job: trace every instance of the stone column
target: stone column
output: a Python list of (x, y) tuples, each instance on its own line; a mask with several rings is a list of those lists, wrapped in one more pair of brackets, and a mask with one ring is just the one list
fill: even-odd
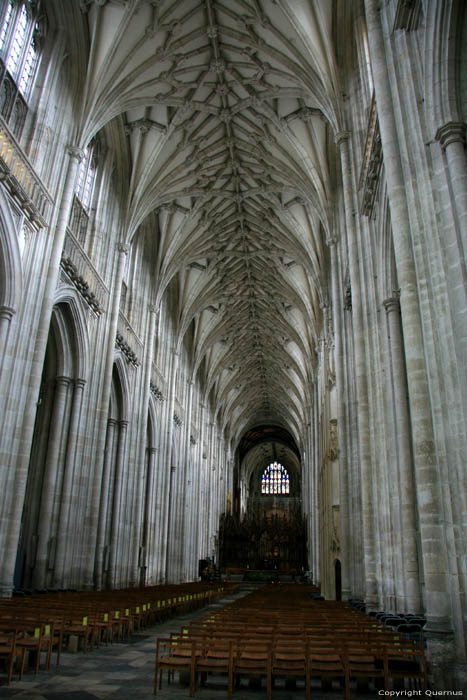
[(125, 245), (118, 245), (118, 254), (117, 265), (111, 297), (111, 307), (109, 317), (109, 327), (105, 352), (105, 366), (101, 394), (97, 404), (97, 420), (100, 428), (97, 440), (91, 508), (89, 556), (89, 570), (85, 578), (91, 579), (91, 556), (93, 561), (94, 586), (98, 589), (102, 586), (102, 563), (103, 551), (98, 549), (97, 542), (98, 537), (103, 546), (100, 514), (101, 508), (103, 473), (109, 408), (115, 352), (115, 344), (120, 306), (121, 290), (126, 258), (129, 248)]
[(66, 228), (70, 213), (76, 176), (79, 163), (84, 151), (70, 146), (66, 151), (69, 155), (59, 208), (53, 234), (52, 252), (50, 256), (33, 354), (28, 391), (19, 439), (18, 454), (14, 465), (12, 483), (9, 487), (11, 508), (4, 518), (8, 524), (0, 533), (0, 593), (11, 593), (13, 586), (13, 580), (29, 464), (36, 415), (37, 399), (39, 394), (51, 318), (54, 302), (54, 296), (59, 278), (61, 257), (66, 233)]
[(117, 568), (117, 551), (121, 537), (120, 526), (120, 518), (122, 494), (122, 478), (124, 466), (126, 439), (128, 425), (127, 421), (121, 420), (118, 424), (119, 431), (118, 436), (118, 442), (115, 469), (114, 486), (112, 504), (112, 511), (110, 535), (110, 546), (108, 576), (109, 589), (118, 588), (119, 572)]
[(4, 305), (0, 307), (0, 377), (2, 370), (5, 354), (9, 329), (10, 328), (11, 320), (16, 311), (12, 308)]
[[(436, 137), (440, 144), (444, 154), (450, 195), (448, 206), (452, 209), (454, 226), (443, 229), (443, 245), (449, 270), (447, 282), (455, 327), (455, 341), (457, 356), (457, 370), (465, 383), (467, 375), (467, 325), (465, 321), (467, 276), (466, 266), (467, 242), (467, 162), (465, 150), (466, 138), (466, 124), (459, 122), (449, 122), (437, 130)], [(467, 410), (467, 402), (464, 395), (464, 410)]]
[(33, 576), (34, 587), (41, 588), (46, 587), (47, 563), (51, 521), (55, 497), (55, 490), (58, 472), (58, 461), (63, 435), (66, 431), (65, 426), (66, 408), (68, 391), (72, 380), (64, 376), (56, 378), (56, 385), (48, 446), (43, 478), (37, 535), (38, 539), (36, 558)]
[(355, 361), (355, 378), (358, 406), (358, 438), (361, 475), (363, 538), (365, 576), (365, 597), (368, 610), (378, 605), (378, 595), (376, 575), (375, 526), (373, 490), (373, 467), (371, 463), (369, 409), (363, 315), (360, 301), (362, 297), (356, 227), (353, 216), (354, 209), (349, 144), (349, 133), (341, 132), (335, 136), (340, 151), (346, 228), (352, 296), (352, 319)]
[(104, 455), (104, 462), (102, 476), (102, 481), (100, 491), (100, 504), (96, 540), (95, 590), (101, 590), (103, 583), (103, 575), (105, 536), (108, 509), (110, 476), (113, 462), (113, 453), (114, 435), (117, 422), (115, 419), (109, 418), (107, 422), (106, 441)]
[(450, 182), (452, 189), (453, 198), (456, 208), (456, 217), (464, 255), (467, 249), (467, 164), (465, 151), (466, 135), (466, 124), (462, 122), (455, 122), (451, 121), (438, 129), (435, 137), (439, 142), (445, 154), (448, 168)]
[(180, 553), (181, 557), (180, 566), (181, 580), (183, 582), (188, 580), (188, 573), (190, 566), (190, 554), (193, 550), (194, 546), (194, 534), (191, 526), (191, 515), (193, 507), (194, 495), (193, 472), (193, 466), (191, 458), (191, 418), (192, 414), (194, 382), (191, 379), (188, 383), (188, 402), (185, 415), (185, 443), (184, 448), (185, 478), (183, 486), (181, 522), (181, 544)]
[(154, 573), (152, 563), (152, 549), (151, 545), (153, 532), (155, 528), (155, 517), (156, 513), (155, 506), (155, 469), (157, 448), (149, 447), (147, 450), (147, 470), (146, 493), (142, 531), (142, 543), (146, 564), (146, 580), (141, 580), (141, 585), (154, 585)]
[(349, 488), (348, 472), (351, 462), (345, 448), (346, 444), (346, 391), (343, 358), (343, 343), (342, 336), (344, 325), (341, 292), (339, 281), (339, 262), (337, 246), (338, 242), (337, 237), (332, 237), (327, 242), (330, 248), (331, 260), (332, 314), (334, 337), (336, 382), (338, 400), (337, 401), (339, 480), (340, 547), (342, 594), (342, 600), (347, 600), (352, 597), (350, 573), (350, 545)]
[(166, 423), (165, 449), (164, 454), (163, 468), (166, 473), (168, 488), (165, 493), (165, 500), (163, 507), (161, 550), (161, 558), (164, 563), (164, 571), (163, 578), (165, 582), (170, 572), (169, 561), (169, 539), (172, 534), (170, 528), (170, 521), (172, 513), (173, 484), (174, 480), (175, 465), (172, 465), (172, 446), (173, 441), (175, 396), (176, 379), (179, 361), (179, 354), (175, 349), (172, 352), (168, 402), (167, 400), (168, 408)]
[(378, 114), (392, 226), (397, 274), (401, 290), (400, 298), (409, 398), (419, 526), (422, 553), (427, 623), (425, 630), (429, 639), (448, 640), (452, 633), (450, 592), (446, 543), (444, 535), (444, 516), (441, 502), (440, 481), (438, 472), (431, 412), (430, 396), (424, 350), (422, 322), (420, 312), (409, 216), (405, 194), (405, 185), (398, 142), (397, 125), (393, 109), (391, 89), (386, 61), (384, 40), (379, 16), (380, 4), (378, 0), (365, 0), (366, 15)]
[(401, 521), (402, 577), (404, 590), (397, 593), (399, 612), (422, 613), (416, 535), (416, 502), (414, 490), (413, 461), (411, 446), (410, 421), (407, 399), (407, 387), (404, 354), (404, 347), (401, 328), (399, 295), (396, 294), (382, 302), (387, 314), (390, 359), (393, 386), (395, 423), (399, 489), (399, 497), (398, 501)]
[(141, 530), (143, 522), (143, 486), (144, 482), (143, 478), (146, 459), (146, 439), (151, 375), (151, 371), (154, 354), (154, 347), (155, 329), (157, 310), (155, 306), (152, 305), (148, 307), (149, 317), (149, 324), (146, 339), (146, 346), (147, 348), (144, 365), (143, 388), (141, 400), (141, 411), (140, 444), (138, 454), (136, 481), (136, 495), (134, 511), (134, 525), (133, 534), (131, 540), (131, 550), (130, 554), (131, 560), (130, 581), (130, 585), (135, 584), (139, 581), (138, 570), (139, 555), (141, 543)]
[(75, 382), (68, 435), (60, 505), (59, 519), (57, 533), (57, 545), (55, 563), (54, 587), (65, 587), (67, 546), (68, 542), (68, 525), (70, 518), (70, 513), (72, 498), (72, 492), (75, 462), (77, 450), (77, 441), (85, 383), (85, 379), (76, 379)]
[(205, 485), (205, 462), (204, 447), (205, 425), (205, 418), (206, 408), (202, 403), (200, 407), (199, 430), (199, 448), (198, 452), (199, 456), (197, 465), (198, 477), (196, 485), (197, 491), (197, 505), (194, 513), (197, 541), (197, 559), (195, 565), (194, 573), (197, 581), (198, 575), (198, 560), (204, 556), (203, 545), (203, 535), (201, 518), (204, 518), (203, 500), (203, 496)]
[(316, 378), (313, 385), (313, 418), (312, 422), (313, 436), (313, 455), (311, 485), (311, 531), (313, 546), (312, 575), (314, 584), (319, 585), (321, 581), (321, 557), (320, 534), (320, 526), (319, 505), (321, 501), (319, 472), (320, 470), (320, 453), (319, 430), (320, 421), (319, 416), (318, 393), (318, 388)]

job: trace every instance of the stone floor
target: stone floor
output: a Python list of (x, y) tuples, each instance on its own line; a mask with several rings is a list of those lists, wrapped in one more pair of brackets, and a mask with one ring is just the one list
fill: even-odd
[[(147, 700), (154, 698), (153, 689), (155, 641), (158, 636), (167, 636), (170, 632), (179, 630), (182, 625), (232, 601), (232, 596), (190, 615), (177, 617), (135, 635), (128, 641), (100, 647), (87, 654), (79, 653), (63, 653), (60, 666), (51, 666), (49, 671), (41, 670), (36, 676), (31, 670), (25, 673), (22, 681), (14, 680), (7, 688), (5, 674), (0, 673), (0, 698), (12, 698), (19, 700)], [(225, 677), (210, 677), (206, 685), (196, 691), (196, 700), (226, 700), (227, 694)], [(176, 681), (168, 686), (165, 673), (163, 686), (156, 696), (160, 700), (178, 700), (190, 698), (188, 688)], [(303, 687), (299, 681), (295, 689), (289, 689), (278, 680), (273, 690), (273, 700), (304, 700), (305, 695)], [(234, 700), (261, 700), (266, 697), (266, 688), (250, 688), (245, 682), (234, 693)], [(312, 689), (313, 700), (335, 700), (345, 697), (337, 686), (324, 692), (318, 687)], [(352, 693), (352, 700), (379, 698), (375, 690), (364, 694)]]

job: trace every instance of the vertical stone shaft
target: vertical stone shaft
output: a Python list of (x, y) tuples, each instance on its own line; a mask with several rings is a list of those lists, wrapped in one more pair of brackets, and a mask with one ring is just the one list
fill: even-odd
[(379, 14), (379, 2), (375, 0), (365, 0), (365, 4), (370, 50), (387, 185), (387, 191), (391, 216), (397, 274), (401, 292), (400, 300), (409, 395), (413, 453), (425, 588), (425, 597), (427, 620), (427, 631), (442, 634), (451, 630), (451, 609), (448, 578), (448, 565), (444, 535), (439, 477), (437, 469), (427, 371), (424, 352), (423, 333), (417, 289), (417, 278), (413, 255), (410, 222), (405, 193), (405, 185), (398, 142), (397, 128), (392, 101), (391, 87), (386, 62), (384, 39)]
[(357, 232), (352, 213), (354, 209), (349, 146), (349, 134), (340, 132), (336, 139), (340, 149), (346, 230), (349, 259), (349, 267), (352, 296), (352, 321), (354, 345), (358, 419), (358, 435), (359, 457), (361, 468), (362, 517), (365, 578), (365, 599), (369, 607), (378, 606), (376, 571), (375, 530), (373, 483), (373, 468), (371, 461), (368, 391), (363, 318), (361, 300), (362, 296), (357, 237)]
[(28, 393), (23, 417), (18, 456), (14, 465), (13, 479), (10, 502), (11, 506), (10, 511), (6, 517), (8, 524), (0, 534), (0, 550), (2, 554), (0, 564), (1, 579), (0, 584), (0, 591), (10, 593), (13, 587), (13, 580), (25, 493), (36, 413), (37, 397), (39, 393), (55, 292), (60, 274), (60, 263), (66, 232), (66, 228), (70, 213), (74, 186), (78, 166), (83, 154), (81, 150), (71, 147), (67, 149), (69, 157), (55, 228), (51, 254), (47, 270), (47, 274), (33, 356)]
[(85, 384), (85, 379), (76, 379), (74, 389), (67, 443), (62, 487), (57, 535), (57, 544), (55, 562), (54, 587), (65, 587), (66, 563), (67, 545), (69, 541), (69, 530), (68, 525), (70, 518), (74, 472), (77, 447), (78, 431)]
[(102, 480), (100, 492), (101, 496), (97, 529), (96, 544), (95, 585), (96, 590), (101, 590), (103, 583), (104, 550), (105, 542), (105, 536), (109, 499), (109, 494), (110, 478), (113, 461), (113, 455), (114, 435), (117, 422), (115, 419), (109, 418), (107, 422), (106, 441), (104, 455), (104, 462), (102, 474)]
[(100, 528), (106, 521), (100, 519), (101, 501), (107, 498), (107, 493), (103, 491), (103, 470), (105, 458), (106, 437), (115, 353), (115, 343), (117, 331), (121, 292), (126, 256), (128, 252), (128, 247), (124, 245), (118, 245), (118, 253), (117, 268), (115, 274), (107, 340), (105, 351), (105, 367), (101, 394), (98, 402), (97, 413), (100, 430), (97, 439), (96, 455), (91, 507), (91, 531), (89, 548), (90, 552), (87, 576), (90, 580), (91, 574), (91, 555), (94, 572), (94, 587), (101, 588), (101, 580), (98, 580), (103, 571), (95, 566), (96, 555), (101, 565), (102, 550), (97, 549), (97, 542), (102, 540), (104, 534)]
[(156, 308), (153, 306), (149, 306), (149, 320), (148, 329), (146, 337), (146, 353), (144, 366), (143, 387), (141, 402), (141, 409), (140, 442), (137, 461), (136, 488), (136, 495), (134, 511), (135, 515), (131, 540), (130, 557), (131, 557), (130, 574), (131, 583), (135, 584), (138, 580), (138, 570), (139, 554), (141, 542), (141, 534), (142, 522), (144, 471), (146, 463), (146, 442), (150, 387), (151, 371), (154, 354), (154, 346), (156, 315)]
[(386, 310), (388, 326), (390, 360), (391, 364), (394, 402), (394, 413), (396, 433), (397, 464), (400, 490), (398, 502), (401, 526), (402, 571), (403, 591), (398, 591), (398, 600), (402, 595), (402, 600), (397, 609), (401, 612), (421, 612), (421, 604), (416, 537), (416, 506), (412, 465), (413, 463), (410, 435), (410, 420), (407, 399), (407, 388), (404, 357), (404, 350), (400, 317), (400, 306), (398, 296), (384, 300), (383, 305)]
[(55, 497), (55, 493), (58, 471), (58, 462), (63, 435), (65, 431), (65, 421), (68, 390), (72, 380), (67, 377), (57, 377), (52, 416), (51, 421), (51, 430), (49, 438), (42, 485), (41, 500), (37, 529), (38, 541), (36, 559), (33, 578), (34, 586), (40, 588), (48, 586), (46, 580), (48, 549), (52, 515)]
[(115, 468), (114, 488), (112, 502), (112, 509), (110, 535), (110, 548), (108, 574), (108, 582), (110, 588), (118, 588), (120, 571), (117, 564), (119, 560), (117, 549), (121, 540), (121, 521), (120, 516), (121, 512), (122, 490), (122, 478), (125, 461), (125, 456), (126, 438), (128, 425), (127, 421), (121, 420), (118, 424), (118, 443)]
[(344, 325), (339, 279), (337, 240), (335, 238), (329, 241), (331, 257), (331, 271), (333, 322), (334, 335), (336, 382), (338, 398), (337, 403), (338, 431), (339, 488), (340, 542), (342, 599), (346, 600), (352, 597), (350, 574), (350, 533), (349, 500), (348, 466), (350, 462), (349, 456), (345, 448), (346, 444), (346, 392), (344, 375), (342, 334)]

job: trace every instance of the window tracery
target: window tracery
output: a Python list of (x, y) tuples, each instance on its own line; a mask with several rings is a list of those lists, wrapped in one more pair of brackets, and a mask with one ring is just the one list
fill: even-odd
[(288, 495), (290, 492), (290, 480), (288, 472), (282, 465), (276, 462), (273, 462), (265, 469), (262, 475), (261, 488), (261, 493), (267, 495)]
[(39, 37), (41, 33), (38, 17), (39, 3), (32, 0), (9, 0), (0, 14), (0, 113), (9, 124), (16, 136), (21, 135), (27, 112), (27, 104), (29, 100), (37, 71), (39, 60)]

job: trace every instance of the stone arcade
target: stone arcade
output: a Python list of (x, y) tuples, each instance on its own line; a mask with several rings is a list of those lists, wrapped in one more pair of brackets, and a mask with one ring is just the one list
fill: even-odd
[[(465, 250), (467, 235), (467, 170), (465, 148), (467, 104), (467, 9), (460, 0), (0, 0), (0, 594), (9, 597), (15, 587), (101, 589), (195, 580), (200, 561), (242, 564), (307, 567), (325, 597), (364, 598), (368, 609), (426, 613), (430, 673), (437, 687), (462, 686), (466, 678), (466, 514), (467, 316)], [(248, 532), (261, 521), (257, 553), (235, 546), (234, 532)], [(290, 533), (305, 532), (302, 548)], [(228, 524), (229, 547), (221, 536)]]

